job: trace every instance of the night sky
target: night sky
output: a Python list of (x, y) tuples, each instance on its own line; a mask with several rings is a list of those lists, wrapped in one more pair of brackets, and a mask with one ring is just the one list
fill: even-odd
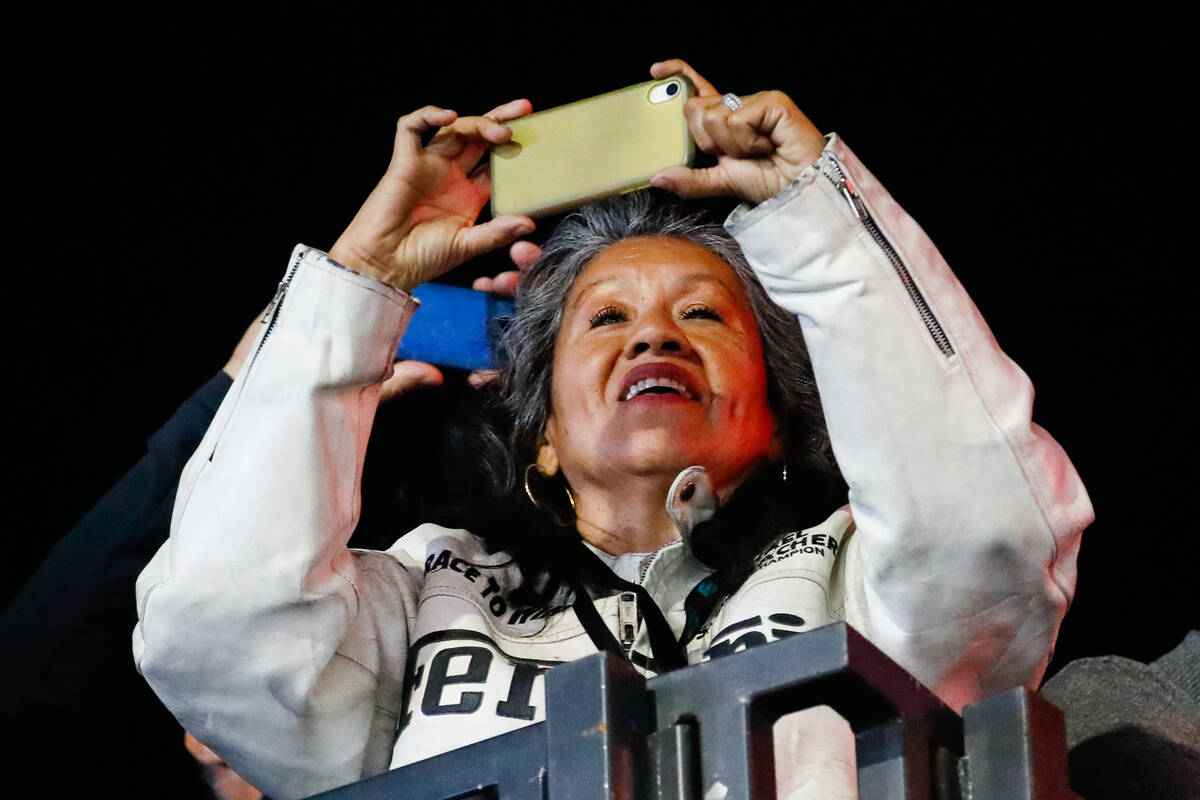
[[(440, 3), (435, 11), (321, 9), (238, 12), (41, 11), (39, 20), (9, 24), (8, 113), (9, 272), (17, 286), (8, 292), (14, 476), (8, 478), (12, 576), (0, 597), (6, 600), (54, 542), (143, 452), (145, 438), (225, 360), (244, 327), (271, 298), (295, 242), (328, 249), (386, 166), (396, 117), (428, 102), (475, 114), (520, 95), (541, 109), (645, 80), (653, 60), (684, 57), (724, 91), (785, 90), (823, 131), (837, 131), (935, 240), (1004, 345), (1038, 387), (1035, 418), (1064, 445), (1087, 484), (1099, 516), (1082, 547), (1077, 601), (1064, 626), (1056, 661), (1105, 652), (1149, 660), (1173, 646), (1195, 622), (1194, 521), (1184, 515), (1194, 489), (1194, 426), (1183, 408), (1195, 363), (1191, 330), (1194, 204), (1184, 189), (1195, 183), (1193, 138), (1178, 117), (1196, 95), (1181, 71), (1190, 46), (1173, 43), (1182, 24), (1140, 5), (1137, 19), (1061, 14), (965, 10), (873, 13), (839, 3), (789, 3), (789, 11), (754, 14), (742, 3), (720, 19), (701, 18), (685, 6), (532, 15), (515, 9), (471, 10)], [(473, 267), (484, 274), (502, 265), (493, 260)]]

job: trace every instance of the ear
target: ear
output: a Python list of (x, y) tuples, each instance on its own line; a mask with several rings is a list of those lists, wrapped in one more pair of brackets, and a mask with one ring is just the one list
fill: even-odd
[(544, 438), (539, 449), (536, 464), (539, 471), (545, 476), (550, 477), (556, 475), (559, 469), (559, 463), (556, 450), (552, 444)]
[(556, 475), (560, 468), (560, 464), (555, 443), (558, 437), (555, 415), (551, 412), (548, 417), (539, 442), (539, 449), (535, 463), (542, 474), (548, 477)]
[(786, 458), (785, 438), (777, 422), (773, 429), (769, 446), (768, 455), (768, 460), (773, 463), (777, 463)]

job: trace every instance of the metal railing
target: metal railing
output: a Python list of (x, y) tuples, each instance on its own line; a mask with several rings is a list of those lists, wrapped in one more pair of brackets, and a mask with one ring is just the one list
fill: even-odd
[(546, 674), (546, 720), (318, 796), (325, 800), (763, 800), (775, 797), (772, 725), (782, 715), (814, 706), (828, 705), (848, 722), (855, 735), (859, 800), (1076, 800), (1068, 785), (1065, 733), (1062, 713), (1047, 701), (1023, 688), (1004, 691), (966, 707), (962, 718), (846, 624), (836, 624), (648, 679), (619, 658), (602, 653), (555, 667)]

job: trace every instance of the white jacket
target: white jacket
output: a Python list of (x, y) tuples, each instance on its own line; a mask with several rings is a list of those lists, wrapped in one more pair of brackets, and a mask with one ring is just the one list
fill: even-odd
[[(504, 553), (489, 555), (472, 533), (423, 524), (384, 552), (349, 551), (345, 545), (358, 519), (360, 471), (380, 388), (415, 301), (405, 294), (340, 267), (315, 250), (298, 247), (263, 335), (182, 476), (169, 540), (139, 577), (136, 665), (181, 723), (273, 798), (304, 796), (542, 720), (544, 668), (596, 651), (572, 609), (515, 609), (507, 599), (520, 574)], [(777, 196), (753, 208), (739, 208), (727, 223), (773, 298), (801, 319), (839, 465), (850, 487), (849, 503), (816, 528), (786, 536), (759, 556), (756, 570), (688, 647), (691, 661), (839, 620), (847, 621), (956, 709), (993, 690), (1039, 682), (1073, 590), (1079, 534), (1093, 518), (1089, 500), (1066, 454), (1030, 417), (1033, 390), (1026, 376), (1002, 353), (977, 310), (928, 238), (835, 136), (818, 162)], [(614, 571), (640, 580), (679, 632), (685, 595), (708, 573), (679, 541), (651, 555), (614, 558)], [(595, 603), (615, 634), (618, 597)], [(649, 653), (643, 630), (633, 650)]]

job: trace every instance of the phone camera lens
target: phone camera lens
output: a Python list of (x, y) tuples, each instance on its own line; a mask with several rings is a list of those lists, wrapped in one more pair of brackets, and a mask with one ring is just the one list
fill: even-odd
[(665, 90), (668, 96), (673, 96), (677, 94), (679, 90), (679, 85), (673, 82), (667, 85)]

